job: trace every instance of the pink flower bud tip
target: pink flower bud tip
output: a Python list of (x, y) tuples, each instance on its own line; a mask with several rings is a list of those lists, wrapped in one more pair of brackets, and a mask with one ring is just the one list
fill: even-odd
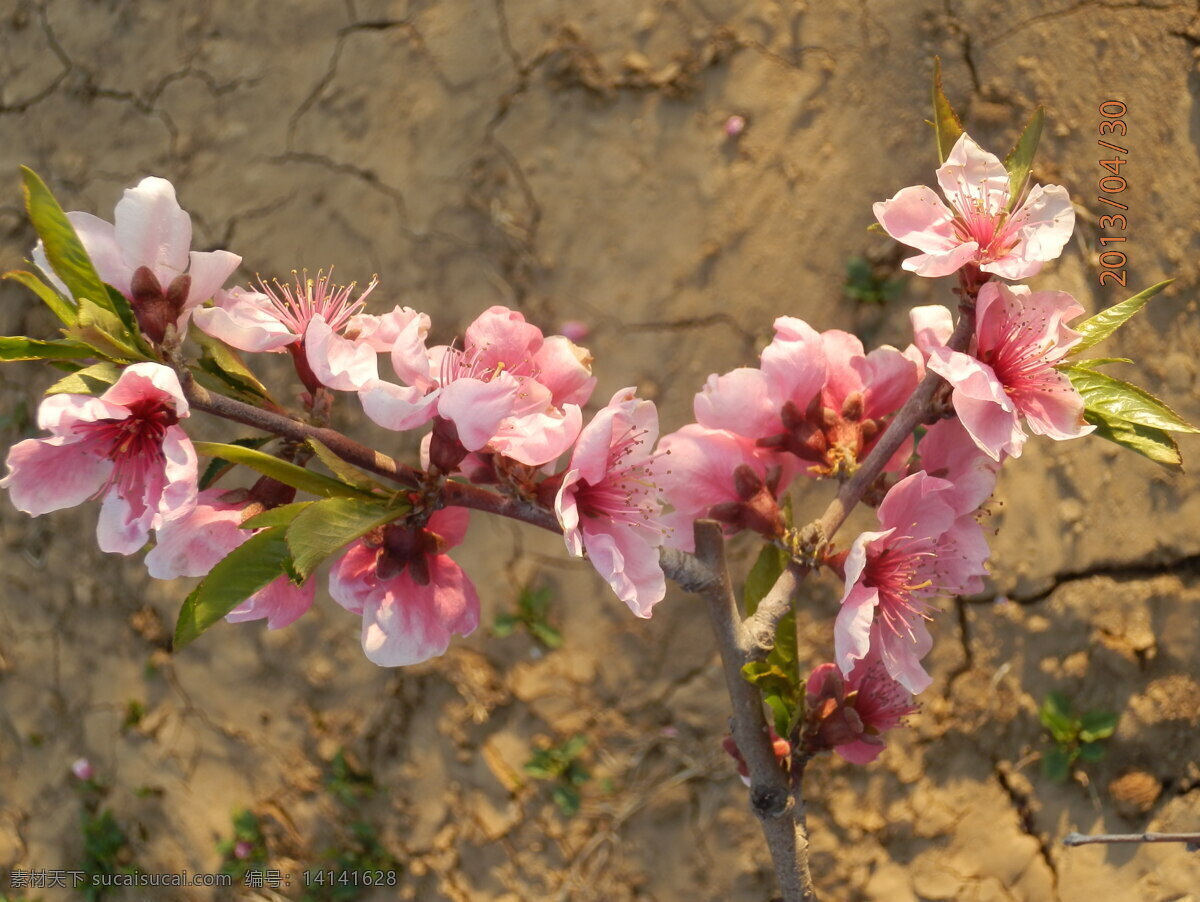
[(585, 340), (590, 333), (590, 327), (588, 323), (580, 320), (565, 320), (560, 325), (560, 334), (567, 338), (573, 342), (581, 342)]
[(732, 139), (740, 136), (744, 131), (747, 125), (747, 120), (741, 115), (736, 114), (728, 116), (724, 124), (724, 131), (727, 137)]
[(80, 757), (71, 766), (71, 770), (75, 777), (82, 781), (87, 781), (92, 779), (94, 775), (94, 771), (88, 759)]
[(233, 851), (234, 857), (241, 861), (249, 858), (253, 851), (253, 847), (251, 843), (243, 840), (236, 843)]

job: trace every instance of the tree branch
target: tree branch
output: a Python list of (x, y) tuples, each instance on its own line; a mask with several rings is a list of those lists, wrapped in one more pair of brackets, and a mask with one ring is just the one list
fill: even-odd
[(696, 560), (707, 569), (710, 578), (703, 582), (702, 594), (705, 599), (722, 661), (724, 675), (733, 710), (732, 726), (734, 739), (750, 774), (750, 803), (761, 824), (772, 858), (784, 902), (816, 902), (808, 861), (808, 839), (802, 798), (793, 797), (788, 776), (778, 763), (762, 709), (762, 700), (758, 689), (743, 678), (742, 667), (753, 659), (754, 645), (744, 628), (726, 563), (722, 528), (716, 521), (700, 520), (695, 523)]
[(1182, 842), (1187, 844), (1194, 851), (1200, 850), (1200, 833), (1168, 833), (1148, 832), (1137, 834), (1082, 834), (1075, 831), (1066, 835), (1062, 841), (1065, 846), (1077, 846), (1089, 844), (1126, 844), (1139, 843)]

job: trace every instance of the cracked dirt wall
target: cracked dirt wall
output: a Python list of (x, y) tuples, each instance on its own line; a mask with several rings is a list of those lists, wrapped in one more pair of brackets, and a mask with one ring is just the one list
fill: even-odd
[[(680, 0), (676, 2), (497, 0), (294, 2), (0, 0), (0, 266), (17, 268), (35, 239), (20, 210), (18, 164), (40, 171), (67, 207), (108, 216), (122, 189), (150, 173), (171, 178), (194, 221), (199, 249), (228, 248), (246, 258), (242, 279), (334, 264), (345, 279), (383, 278), (377, 301), (429, 311), (440, 342), (495, 302), (517, 307), (549, 331), (567, 319), (589, 322), (601, 400), (633, 382), (659, 403), (665, 430), (682, 426), (704, 377), (751, 361), (780, 313), (859, 332), (867, 341), (907, 342), (905, 307), (949, 300), (944, 287), (906, 280), (903, 299), (880, 311), (859, 308), (841, 294), (847, 260), (863, 255), (897, 278), (900, 255), (885, 237), (866, 232), (871, 203), (932, 177), (933, 146), (926, 118), (932, 56), (942, 56), (948, 93), (984, 146), (1007, 147), (1038, 102), (1049, 116), (1035, 177), (1069, 186), (1080, 217), (1075, 239), (1036, 284), (1067, 289), (1094, 311), (1126, 296), (1096, 287), (1097, 104), (1114, 97), (1128, 103), (1130, 287), (1177, 278), (1111, 351), (1136, 358), (1140, 381), (1198, 421), (1196, 388), (1200, 11), (1191, 3)], [(638, 622), (549, 536), (479, 521), (461, 560), (484, 592), (484, 624), (512, 606), (519, 587), (534, 578), (551, 588), (564, 648), (544, 654), (526, 637), (471, 637), (431, 665), (388, 673), (361, 659), (357, 621), (327, 600), (287, 631), (222, 627), (174, 657), (166, 640), (186, 586), (151, 582), (140, 565), (93, 550), (94, 509), (31, 520), (0, 504), (0, 879), (16, 868), (69, 867), (80, 857), (79, 802), (68, 765), (81, 754), (92, 760), (138, 865), (149, 871), (214, 871), (235, 809), (257, 814), (276, 867), (295, 873), (350, 845), (350, 823), (364, 819), (401, 868), (402, 898), (425, 900), (765, 900), (769, 865), (740, 787), (715, 743), (728, 714), (706, 625), (689, 599), (672, 594), (649, 623)], [(1089, 441), (1052, 446), (1035, 440), (1001, 479), (989, 599), (944, 605), (924, 708), (876, 765), (863, 771), (826, 759), (811, 766), (814, 869), (825, 898), (863, 900), (1183, 900), (1200, 887), (1200, 863), (1177, 847), (1063, 850), (1060, 836), (1075, 830), (1200, 830), (1197, 482)], [(1089, 784), (1052, 785), (1038, 775), (1036, 706), (1050, 689), (1123, 714), (1107, 760), (1089, 768)], [(590, 780), (579, 815), (563, 817), (521, 769), (539, 740), (585, 734)], [(23, 438), (47, 374), (15, 365), (0, 372), (4, 445)], [(0, 284), (0, 332), (46, 336), (52, 324), (20, 290)], [(802, 647), (827, 657), (835, 588), (825, 584), (802, 614)], [(339, 748), (381, 789), (347, 807), (331, 793), (329, 775)], [(732, 113), (748, 121), (737, 140), (722, 130)]]

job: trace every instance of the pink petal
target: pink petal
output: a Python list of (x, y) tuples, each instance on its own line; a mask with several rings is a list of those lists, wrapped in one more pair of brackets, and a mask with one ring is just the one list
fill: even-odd
[(1084, 417), (1085, 401), (1066, 375), (1050, 369), (1038, 380), (1036, 392), (1027, 388), (1019, 393), (1015, 399), (1031, 432), (1059, 440), (1067, 440), (1080, 437), (1094, 431), (1096, 427), (1086, 423)]
[(905, 403), (916, 388), (921, 376), (920, 368), (916, 362), (895, 348), (885, 345), (873, 350), (863, 358), (851, 361), (852, 368), (859, 374), (864, 392), (864, 415), (869, 418), (878, 419), (894, 413)]
[(490, 369), (501, 363), (511, 367), (534, 356), (541, 346), (543, 338), (541, 330), (526, 322), (523, 314), (498, 305), (485, 310), (467, 329), (464, 336), (467, 352), (478, 353), (479, 363)]
[(977, 257), (980, 249), (976, 241), (967, 241), (946, 252), (925, 254), (905, 259), (901, 264), (903, 269), (928, 278), (944, 277), (957, 271)]
[(1004, 230), (1016, 243), (1010, 253), (999, 259), (982, 265), (981, 269), (1009, 280), (1017, 280), (1031, 277), (1039, 272), (1043, 263), (1058, 258), (1073, 232), (1075, 217), (1074, 209), (1067, 189), (1061, 186), (1039, 186), (1033, 188), (1021, 208), (1016, 211)]
[(609, 584), (620, 600), (626, 603), (638, 617), (649, 618), (654, 607), (666, 594), (665, 578), (659, 562), (658, 546), (661, 542), (661, 535), (629, 526), (587, 518), (583, 524), (584, 545), (592, 565)]
[(464, 540), (470, 520), (470, 512), (467, 508), (455, 507), (449, 507), (437, 511), (432, 514), (427, 525), (429, 530), (441, 537), (445, 542), (444, 550), (448, 550), (457, 546)]
[(928, 254), (943, 254), (961, 245), (952, 223), (954, 215), (931, 188), (925, 186), (911, 186), (903, 189), (887, 201), (873, 204), (873, 212), (879, 223), (890, 236), (904, 244)]
[(437, 408), (439, 415), (454, 422), (461, 444), (470, 451), (476, 451), (488, 444), (505, 418), (512, 415), (520, 399), (521, 383), (506, 372), (502, 372), (486, 382), (471, 378), (458, 379), (442, 389)]
[(258, 292), (235, 288), (227, 292), (219, 293), (216, 306), (196, 309), (192, 315), (197, 326), (206, 333), (237, 349), (249, 352), (262, 352), (278, 350), (299, 340), (299, 336), (290, 331), (270, 308), (267, 296)]
[[(878, 590), (858, 583), (850, 583), (848, 578), (846, 591), (834, 625), (835, 659), (843, 674), (849, 674), (857, 661), (865, 657), (870, 647), (871, 627), (879, 600)], [(861, 536), (854, 543), (858, 547)]]
[(462, 569), (447, 556), (435, 556), (429, 560), (430, 583), (424, 587), (415, 584), (406, 572), (380, 585), (382, 590), (365, 603), (363, 612), (362, 645), (368, 659), (381, 666), (401, 666), (419, 663), (444, 653), (448, 648), (452, 634), (469, 635), (479, 624), (479, 602), (473, 585)]
[(528, 466), (541, 466), (555, 460), (571, 447), (580, 433), (582, 426), (582, 412), (576, 404), (567, 404), (561, 414), (552, 411), (507, 419), (500, 425), (487, 445), (497, 453)]
[(192, 278), (190, 288), (184, 309), (191, 309), (214, 297), (241, 263), (241, 257), (223, 250), (208, 252), (190, 252), (190, 261), (187, 274)]
[(352, 341), (341, 336), (332, 330), (321, 314), (316, 314), (310, 322), (304, 337), (304, 347), (309, 366), (322, 384), (339, 391), (359, 391), (378, 382), (378, 365), (376, 352), (369, 343)]
[(698, 423), (711, 429), (722, 429), (752, 438), (760, 438), (779, 433), (782, 429), (778, 404), (772, 399), (767, 375), (761, 369), (739, 368), (720, 376), (710, 375), (703, 390), (694, 397), (694, 414)]
[(119, 420), (127, 418), (130, 412), (126, 407), (90, 396), (65, 393), (48, 396), (39, 405), (37, 417), (38, 427), (69, 438), (71, 442), (82, 440), (80, 428), (103, 419)]
[(560, 407), (566, 404), (584, 405), (589, 400), (597, 382), (591, 371), (591, 355), (587, 350), (576, 345), (564, 336), (552, 336), (546, 339), (533, 358), (537, 381), (551, 391), (553, 406)]
[(384, 325), (387, 331), (395, 329), (395, 338), (390, 348), (392, 365), (397, 377), (404, 383), (426, 391), (436, 383), (431, 367), (430, 355), (426, 347), (426, 339), (430, 326), (430, 317), (410, 309), (397, 307), (389, 316), (392, 320)]
[(556, 497), (555, 510), (570, 555), (578, 557), (583, 555), (583, 538), (580, 526), (580, 514), (573, 489), (581, 478), (578, 469), (571, 469), (566, 472)]
[(879, 521), (885, 528), (894, 529), (900, 534), (917, 538), (926, 537), (935, 538), (940, 536), (952, 526), (957, 515), (947, 496), (953, 489), (952, 483), (930, 476), (921, 470), (902, 480), (889, 489), (877, 512)]
[(377, 588), (378, 582), (375, 577), (375, 569), (377, 549), (369, 548), (360, 540), (350, 545), (346, 552), (331, 566), (329, 578), (329, 592), (334, 601), (352, 613), (362, 614), (365, 606)]
[(198, 464), (197, 455), (192, 443), (183, 429), (176, 425), (166, 428), (162, 444), (164, 467), (163, 473), (166, 484), (156, 505), (157, 511), (164, 520), (172, 519), (192, 509), (195, 504), (197, 495)]
[(993, 218), (1003, 212), (1009, 198), (1009, 181), (1007, 171), (999, 158), (982, 148), (964, 132), (937, 172), (937, 180), (947, 199), (959, 212), (977, 211), (976, 215)]
[(873, 625), (871, 639), (879, 651), (880, 656), (889, 675), (915, 696), (929, 686), (932, 679), (919, 662), (932, 648), (932, 640), (923, 618), (915, 615), (908, 624), (912, 637), (907, 632), (898, 634), (886, 628), (878, 621)]
[(166, 580), (181, 577), (203, 577), (231, 551), (251, 537), (252, 531), (239, 528), (246, 514), (242, 507), (222, 503), (219, 498), (225, 493), (210, 488), (201, 494), (197, 504), (188, 512), (159, 526), (156, 531), (156, 545), (146, 556), (145, 560), (150, 577)]
[(964, 354), (939, 349), (928, 359), (928, 368), (940, 374), (954, 386), (952, 398), (956, 414), (978, 447), (995, 461), (1000, 461), (1002, 453), (1019, 458), (1026, 437), (1019, 424), (1017, 412), (991, 368)]
[(821, 335), (824, 352), (828, 368), (822, 395), (826, 406), (840, 414), (843, 404), (850, 394), (863, 391), (865, 385), (863, 373), (859, 366), (866, 355), (862, 343), (855, 335), (839, 330), (828, 330)]
[(128, 296), (133, 272), (137, 264), (132, 265), (125, 260), (118, 245), (114, 226), (100, 218), (86, 212), (72, 212), (67, 215), (102, 281), (113, 286)]
[(166, 401), (172, 405), (178, 417), (183, 418), (189, 416), (189, 408), (176, 374), (171, 368), (152, 362), (140, 362), (126, 367), (116, 382), (100, 396), (101, 400), (126, 407), (136, 402), (153, 399)]
[(114, 487), (105, 494), (97, 527), (97, 538), (100, 549), (105, 552), (131, 555), (140, 550), (148, 541), (150, 529), (154, 524), (157, 500), (161, 496), (165, 481), (161, 472), (148, 471), (145, 475), (142, 491), (124, 495)]
[(11, 502), (17, 509), (33, 516), (76, 506), (93, 497), (107, 482), (113, 470), (112, 460), (92, 452), (90, 444), (76, 436), (56, 436), (45, 439), (29, 439), (19, 442), (10, 449), (6, 461), (9, 472), (0, 482), (0, 487), (8, 490)]
[(946, 419), (932, 425), (918, 446), (921, 468), (932, 476), (947, 480), (955, 487), (949, 499), (959, 515), (971, 513), (979, 508), (991, 495), (995, 487), (998, 464), (980, 450), (958, 419)]
[(403, 431), (424, 425), (435, 415), (441, 391), (434, 391), (426, 394), (422, 389), (402, 386), (376, 379), (369, 382), (359, 390), (359, 398), (365, 412), (372, 421), (384, 428), (396, 431)]
[(178, 204), (174, 186), (163, 178), (149, 177), (142, 180), (136, 187), (126, 190), (115, 211), (115, 238), (125, 261), (132, 269), (145, 264), (153, 269), (164, 286), (187, 268), (192, 232), (190, 217)]
[(914, 336), (914, 343), (926, 356), (932, 348), (945, 346), (953, 332), (953, 316), (946, 307), (939, 305), (916, 306), (910, 310), (910, 320)]
[(827, 367), (822, 336), (804, 321), (793, 317), (779, 317), (774, 321), (775, 336), (770, 345), (761, 352), (761, 368), (768, 380), (769, 392), (777, 407), (781, 407), (788, 400), (794, 401), (803, 410), (820, 391), (826, 380)]
[(232, 623), (266, 619), (269, 630), (280, 629), (289, 625), (299, 618), (312, 606), (315, 595), (315, 581), (311, 579), (302, 586), (297, 586), (285, 575), (281, 575), (226, 615), (225, 620)]

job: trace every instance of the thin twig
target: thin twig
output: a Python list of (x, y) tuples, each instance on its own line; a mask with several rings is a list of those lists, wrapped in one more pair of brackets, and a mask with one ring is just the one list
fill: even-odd
[(1137, 834), (1082, 834), (1075, 831), (1066, 835), (1062, 841), (1065, 846), (1078, 846), (1090, 844), (1122, 844), (1172, 842), (1182, 842), (1200, 851), (1200, 833), (1170, 833), (1148, 832)]
[(733, 736), (750, 772), (750, 804), (760, 821), (771, 855), (784, 902), (816, 902), (808, 861), (808, 839), (802, 800), (793, 798), (788, 777), (777, 761), (763, 712), (761, 696), (757, 688), (743, 678), (742, 668), (753, 659), (754, 645), (743, 626), (726, 561), (722, 528), (716, 521), (700, 520), (695, 523), (695, 558), (706, 567), (711, 575), (701, 593), (705, 599), (721, 656), (724, 674), (733, 709)]

